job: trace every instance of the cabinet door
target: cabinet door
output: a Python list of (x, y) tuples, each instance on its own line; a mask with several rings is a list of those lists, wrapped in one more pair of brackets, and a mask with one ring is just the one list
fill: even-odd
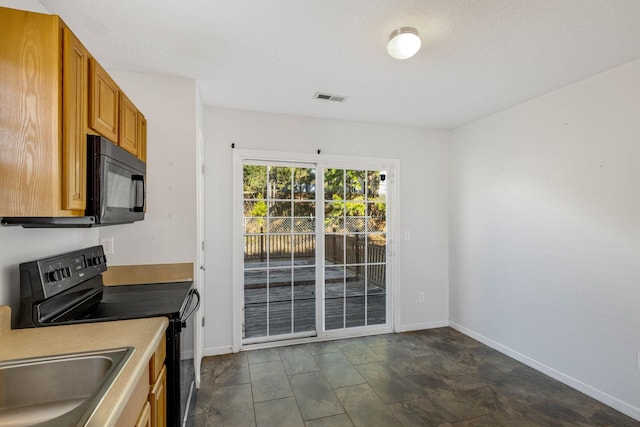
[(59, 213), (61, 197), (60, 193), (59, 146), (60, 138), (58, 116), (61, 105), (59, 84), (62, 78), (61, 73), (60, 30), (57, 16), (31, 13), (14, 9), (0, 8), (0, 204), (0, 216), (54, 216)]
[(89, 102), (90, 106), (89, 121), (89, 126), (95, 131), (116, 143), (118, 138), (119, 100), (119, 89), (117, 85), (102, 67), (95, 59), (91, 58), (90, 63), (90, 97)]
[(154, 427), (166, 427), (166, 409), (167, 411), (166, 402), (166, 366), (163, 367), (154, 385), (152, 385), (149, 396), (149, 401), (151, 405), (151, 425)]
[(62, 96), (63, 107), (62, 127), (63, 131), (62, 146), (62, 210), (85, 210), (86, 204), (86, 148), (87, 122), (88, 118), (89, 60), (90, 54), (67, 27), (63, 27), (63, 73)]
[(138, 158), (144, 162), (146, 162), (147, 154), (146, 156), (147, 148), (147, 123), (146, 119), (142, 113), (138, 112)]
[(118, 145), (120, 146), (134, 155), (138, 156), (138, 140), (139, 136), (138, 131), (138, 111), (134, 104), (127, 98), (125, 94), (121, 92), (120, 95), (120, 115), (119, 132)]
[(135, 427), (152, 427), (151, 418), (151, 414), (150, 403), (146, 402), (141, 412), (140, 413), (138, 420), (136, 422)]

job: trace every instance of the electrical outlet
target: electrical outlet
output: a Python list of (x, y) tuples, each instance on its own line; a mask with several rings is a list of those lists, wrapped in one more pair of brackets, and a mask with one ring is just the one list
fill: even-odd
[(638, 351), (637, 354), (637, 369), (640, 370), (640, 351)]
[(404, 240), (409, 241), (407, 240), (411, 240), (411, 234), (409, 230), (405, 230), (404, 233)]
[(100, 241), (103, 247), (104, 253), (106, 255), (113, 255), (114, 253), (114, 241), (113, 237), (108, 237), (110, 238), (102, 238)]
[(419, 292), (418, 294), (418, 298), (419, 302), (424, 302), (424, 292)]

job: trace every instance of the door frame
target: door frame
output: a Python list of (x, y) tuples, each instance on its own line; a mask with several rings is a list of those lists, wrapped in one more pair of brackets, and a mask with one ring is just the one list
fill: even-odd
[[(232, 266), (232, 329), (232, 351), (237, 352), (246, 349), (272, 347), (294, 343), (309, 342), (356, 336), (395, 332), (400, 324), (400, 306), (399, 291), (400, 287), (398, 269), (399, 262), (400, 238), (399, 210), (400, 204), (399, 190), (400, 186), (400, 159), (346, 156), (255, 150), (233, 149), (233, 169)], [(387, 202), (387, 264), (389, 281), (387, 291), (387, 324), (380, 327), (350, 328), (346, 330), (326, 331), (317, 329), (317, 337), (261, 343), (256, 345), (248, 344), (243, 345), (242, 331), (244, 295), (243, 288), (244, 277), (243, 268), (244, 263), (243, 226), (242, 216), (243, 210), (243, 164), (245, 160), (250, 161), (306, 163), (316, 164), (318, 169), (328, 167), (355, 169), (359, 168), (366, 169), (378, 168), (387, 171), (389, 192)]]
[[(198, 126), (196, 135), (197, 141), (197, 154), (196, 159), (197, 177), (196, 181), (197, 213), (196, 236), (197, 234), (197, 260), (195, 270), (195, 286), (203, 302), (205, 299), (205, 283), (206, 279), (205, 254), (205, 220), (206, 216), (205, 207), (205, 176), (204, 153), (204, 138), (202, 129)], [(194, 318), (194, 365), (195, 385), (196, 389), (199, 389), (201, 377), (201, 361), (203, 357), (204, 341), (204, 304), (200, 304), (200, 308), (196, 312)]]

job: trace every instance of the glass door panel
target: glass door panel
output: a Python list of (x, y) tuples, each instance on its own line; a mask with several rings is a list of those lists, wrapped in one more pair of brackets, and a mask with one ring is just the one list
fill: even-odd
[(243, 168), (244, 238), (244, 317), (243, 339), (268, 339), (272, 337), (285, 338), (297, 333), (315, 334), (316, 315), (315, 310), (315, 256), (316, 248), (315, 225), (315, 168), (304, 168), (276, 165), (264, 165), (244, 164)]
[[(316, 270), (315, 266), (305, 266), (301, 267), (297, 267), (293, 269), (293, 294), (294, 333), (309, 332), (315, 331), (316, 314), (315, 310), (316, 302)], [(303, 264), (309, 264), (307, 260)]]
[(386, 282), (386, 189), (383, 177), (384, 173), (377, 171), (342, 169), (324, 169), (324, 260), (325, 264), (324, 287), (324, 322), (325, 330), (330, 330), (386, 324), (387, 303)]

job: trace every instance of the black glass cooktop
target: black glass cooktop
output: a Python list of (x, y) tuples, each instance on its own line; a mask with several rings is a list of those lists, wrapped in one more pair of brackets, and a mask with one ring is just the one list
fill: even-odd
[(137, 318), (163, 316), (173, 319), (179, 319), (188, 308), (190, 301), (189, 295), (193, 282), (187, 282), (162, 283), (137, 285), (104, 286), (102, 298), (99, 303), (83, 314), (78, 320), (121, 320)]

